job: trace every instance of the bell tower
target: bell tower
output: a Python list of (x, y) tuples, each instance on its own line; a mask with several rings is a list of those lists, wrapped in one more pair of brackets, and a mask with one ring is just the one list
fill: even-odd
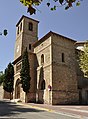
[(32, 44), (36, 41), (38, 40), (38, 25), (39, 21), (33, 19), (25, 16), (22, 16), (21, 18), (16, 25), (16, 38), (15, 47), (15, 51), (14, 60), (15, 60), (21, 56), (25, 48), (27, 47), (28, 52), (33, 52), (33, 49)]
[(27, 98), (29, 100), (34, 100), (35, 102), (36, 92), (35, 94), (36, 90), (35, 92), (36, 88), (36, 83), (35, 85), (36, 81), (36, 73), (33, 72), (35, 72), (35, 68), (33, 64), (34, 64), (35, 58), (35, 54), (33, 52), (34, 50), (32, 44), (38, 40), (38, 23), (40, 23), (36, 20), (29, 18), (25, 16), (22, 16), (21, 18), (16, 25), (16, 36), (15, 47), (14, 60), (13, 65), (14, 63), (14, 91), (13, 95), (14, 99), (21, 99), (24, 103), (26, 98), (25, 96), (25, 94), (22, 88), (21, 89), (21, 84), (19, 83), (20, 81), (20, 73), (22, 65), (22, 61), (21, 58), (23, 57), (21, 57), (26, 47), (27, 47), (29, 61), (30, 63), (30, 75), (31, 79), (30, 83), (31, 85), (30, 90), (30, 94)]

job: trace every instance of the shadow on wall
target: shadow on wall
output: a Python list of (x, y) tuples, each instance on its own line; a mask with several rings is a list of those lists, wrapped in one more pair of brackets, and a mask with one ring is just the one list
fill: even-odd
[(41, 67), (40, 70), (39, 80), (38, 89), (38, 103), (42, 103), (43, 105), (44, 101), (44, 93), (45, 85), (44, 74), (43, 67)]

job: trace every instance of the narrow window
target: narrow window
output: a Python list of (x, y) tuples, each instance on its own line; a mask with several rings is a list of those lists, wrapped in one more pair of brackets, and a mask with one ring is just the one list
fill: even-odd
[(17, 34), (19, 34), (19, 27), (18, 25)]
[(41, 58), (41, 64), (44, 64), (44, 55), (42, 53)]
[(65, 62), (64, 52), (63, 54), (62, 52), (62, 62)]
[(29, 44), (29, 50), (31, 50), (31, 44)]
[(22, 29), (22, 22), (20, 26), (20, 32)]
[(33, 24), (31, 23), (29, 23), (29, 30), (32, 31), (33, 31)]

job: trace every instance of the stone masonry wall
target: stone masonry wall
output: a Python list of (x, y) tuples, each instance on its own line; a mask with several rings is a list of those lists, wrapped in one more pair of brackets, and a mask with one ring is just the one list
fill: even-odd
[[(27, 46), (28, 51), (29, 50), (30, 52), (29, 48), (29, 44), (31, 44), (32, 44), (37, 41), (38, 37), (38, 22), (36, 22), (30, 19), (26, 18), (24, 20), (23, 28), (23, 32), (22, 45), (22, 53), (24, 51)], [(29, 23), (30, 21), (33, 25), (33, 31), (30, 31), (29, 28)], [(31, 51), (33, 52), (34, 49), (33, 49), (32, 45), (31, 46)]]
[[(51, 37), (50, 37), (46, 40), (45, 40), (40, 44), (36, 47), (35, 46), (34, 51), (36, 54), (38, 66), (37, 64), (38, 68), (37, 66), (37, 97), (38, 99), (37, 100), (42, 103), (44, 103), (51, 104), (52, 102), (52, 96), (50, 96), (48, 88), (49, 83), (51, 86), (52, 84), (52, 79), (51, 68), (52, 68), (51, 64), (52, 66), (51, 61)], [(41, 83), (38, 83), (42, 81), (41, 80), (45, 80), (45, 90), (42, 90), (38, 87), (41, 87)], [(44, 56), (44, 64), (41, 64), (41, 57), (42, 53)], [(41, 76), (41, 74), (41, 68), (43, 68), (43, 75), (42, 73), (43, 77), (41, 78), (40, 74)]]
[[(53, 74), (52, 87), (52, 99), (53, 97), (52, 101), (54, 101), (51, 103), (56, 104), (65, 104), (78, 103), (79, 98), (78, 98), (77, 81), (75, 62), (75, 51), (74, 42), (70, 40), (63, 38), (59, 36), (54, 35), (53, 38), (53, 44), (52, 48), (53, 54), (52, 52), (53, 56), (53, 72), (52, 76)], [(64, 53), (64, 62), (62, 62), (62, 53)]]
[[(30, 71), (30, 78), (31, 76), (30, 84), (30, 88), (29, 93), (30, 91), (30, 97), (28, 93), (28, 100), (27, 98), (28, 102), (30, 102), (35, 101), (36, 95), (36, 71), (35, 58), (35, 54), (31, 53), (29, 53), (29, 57)], [(14, 78), (14, 89), (15, 89), (16, 83), (17, 80), (20, 79), (20, 69), (17, 73), (16, 71), (16, 67), (15, 69), (16, 65), (15, 67), (16, 63), (14, 66), (15, 73)], [(25, 102), (23, 101), (25, 101), (25, 95), (21, 86), (20, 87), (20, 97), (21, 101)], [(14, 91), (14, 99), (15, 97), (15, 90)]]
[(3, 91), (3, 86), (0, 86), (0, 100), (3, 99), (3, 95), (4, 89)]
[(18, 58), (20, 55), (21, 57), (22, 44), (22, 33), (20, 33), (18, 37), (16, 39), (14, 51), (14, 60)]
[[(20, 60), (18, 57), (22, 55), (26, 47), (27, 47), (27, 49), (29, 53), (30, 69), (31, 80), (30, 83), (31, 83), (30, 90), (31, 95), (27, 97), (29, 98), (27, 99), (28, 101), (35, 100), (36, 88), (36, 68), (35, 61), (36, 63), (35, 59), (36, 61), (35, 55), (31, 52), (33, 52), (33, 48), (32, 45), (36, 40), (37, 42), (38, 32), (38, 22), (35, 20), (33, 20), (29, 18), (24, 16), (25, 17), (22, 17), (20, 21), (18, 23), (16, 27), (17, 27), (16, 36), (15, 51), (14, 59), (16, 63), (15, 62), (14, 69), (14, 74), (15, 72), (14, 79), (14, 90), (15, 88), (16, 82), (19, 78), (20, 80), (20, 70), (18, 71), (16, 71), (16, 67), (17, 63), (21, 62), (19, 61), (16, 62), (17, 58)], [(23, 102), (25, 99), (25, 95), (23, 91), (22, 90), (21, 86), (20, 85), (21, 90), (20, 88), (20, 97)], [(29, 29), (29, 23), (32, 23), (33, 25), (33, 29), (32, 31), (30, 30)], [(29, 44), (31, 44), (31, 49), (29, 48)], [(15, 89), (14, 91), (14, 99), (15, 97)], [(18, 27), (19, 29), (19, 34), (17, 33), (18, 31)], [(20, 29), (21, 27), (22, 24), (22, 29)]]

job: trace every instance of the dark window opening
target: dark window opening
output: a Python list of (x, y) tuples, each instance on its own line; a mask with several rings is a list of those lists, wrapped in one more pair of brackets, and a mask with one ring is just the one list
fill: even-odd
[(17, 33), (18, 35), (19, 33), (19, 28), (18, 26)]
[(65, 62), (64, 52), (63, 54), (62, 52), (62, 62)]
[(22, 29), (22, 22), (20, 26), (20, 32)]
[(41, 64), (45, 63), (44, 62), (44, 55), (42, 53), (41, 58)]
[(29, 44), (29, 50), (31, 50), (31, 44)]
[(33, 24), (31, 23), (29, 23), (29, 30), (32, 31), (33, 31)]
[(45, 88), (45, 81), (44, 79), (41, 83), (41, 90), (44, 90)]

